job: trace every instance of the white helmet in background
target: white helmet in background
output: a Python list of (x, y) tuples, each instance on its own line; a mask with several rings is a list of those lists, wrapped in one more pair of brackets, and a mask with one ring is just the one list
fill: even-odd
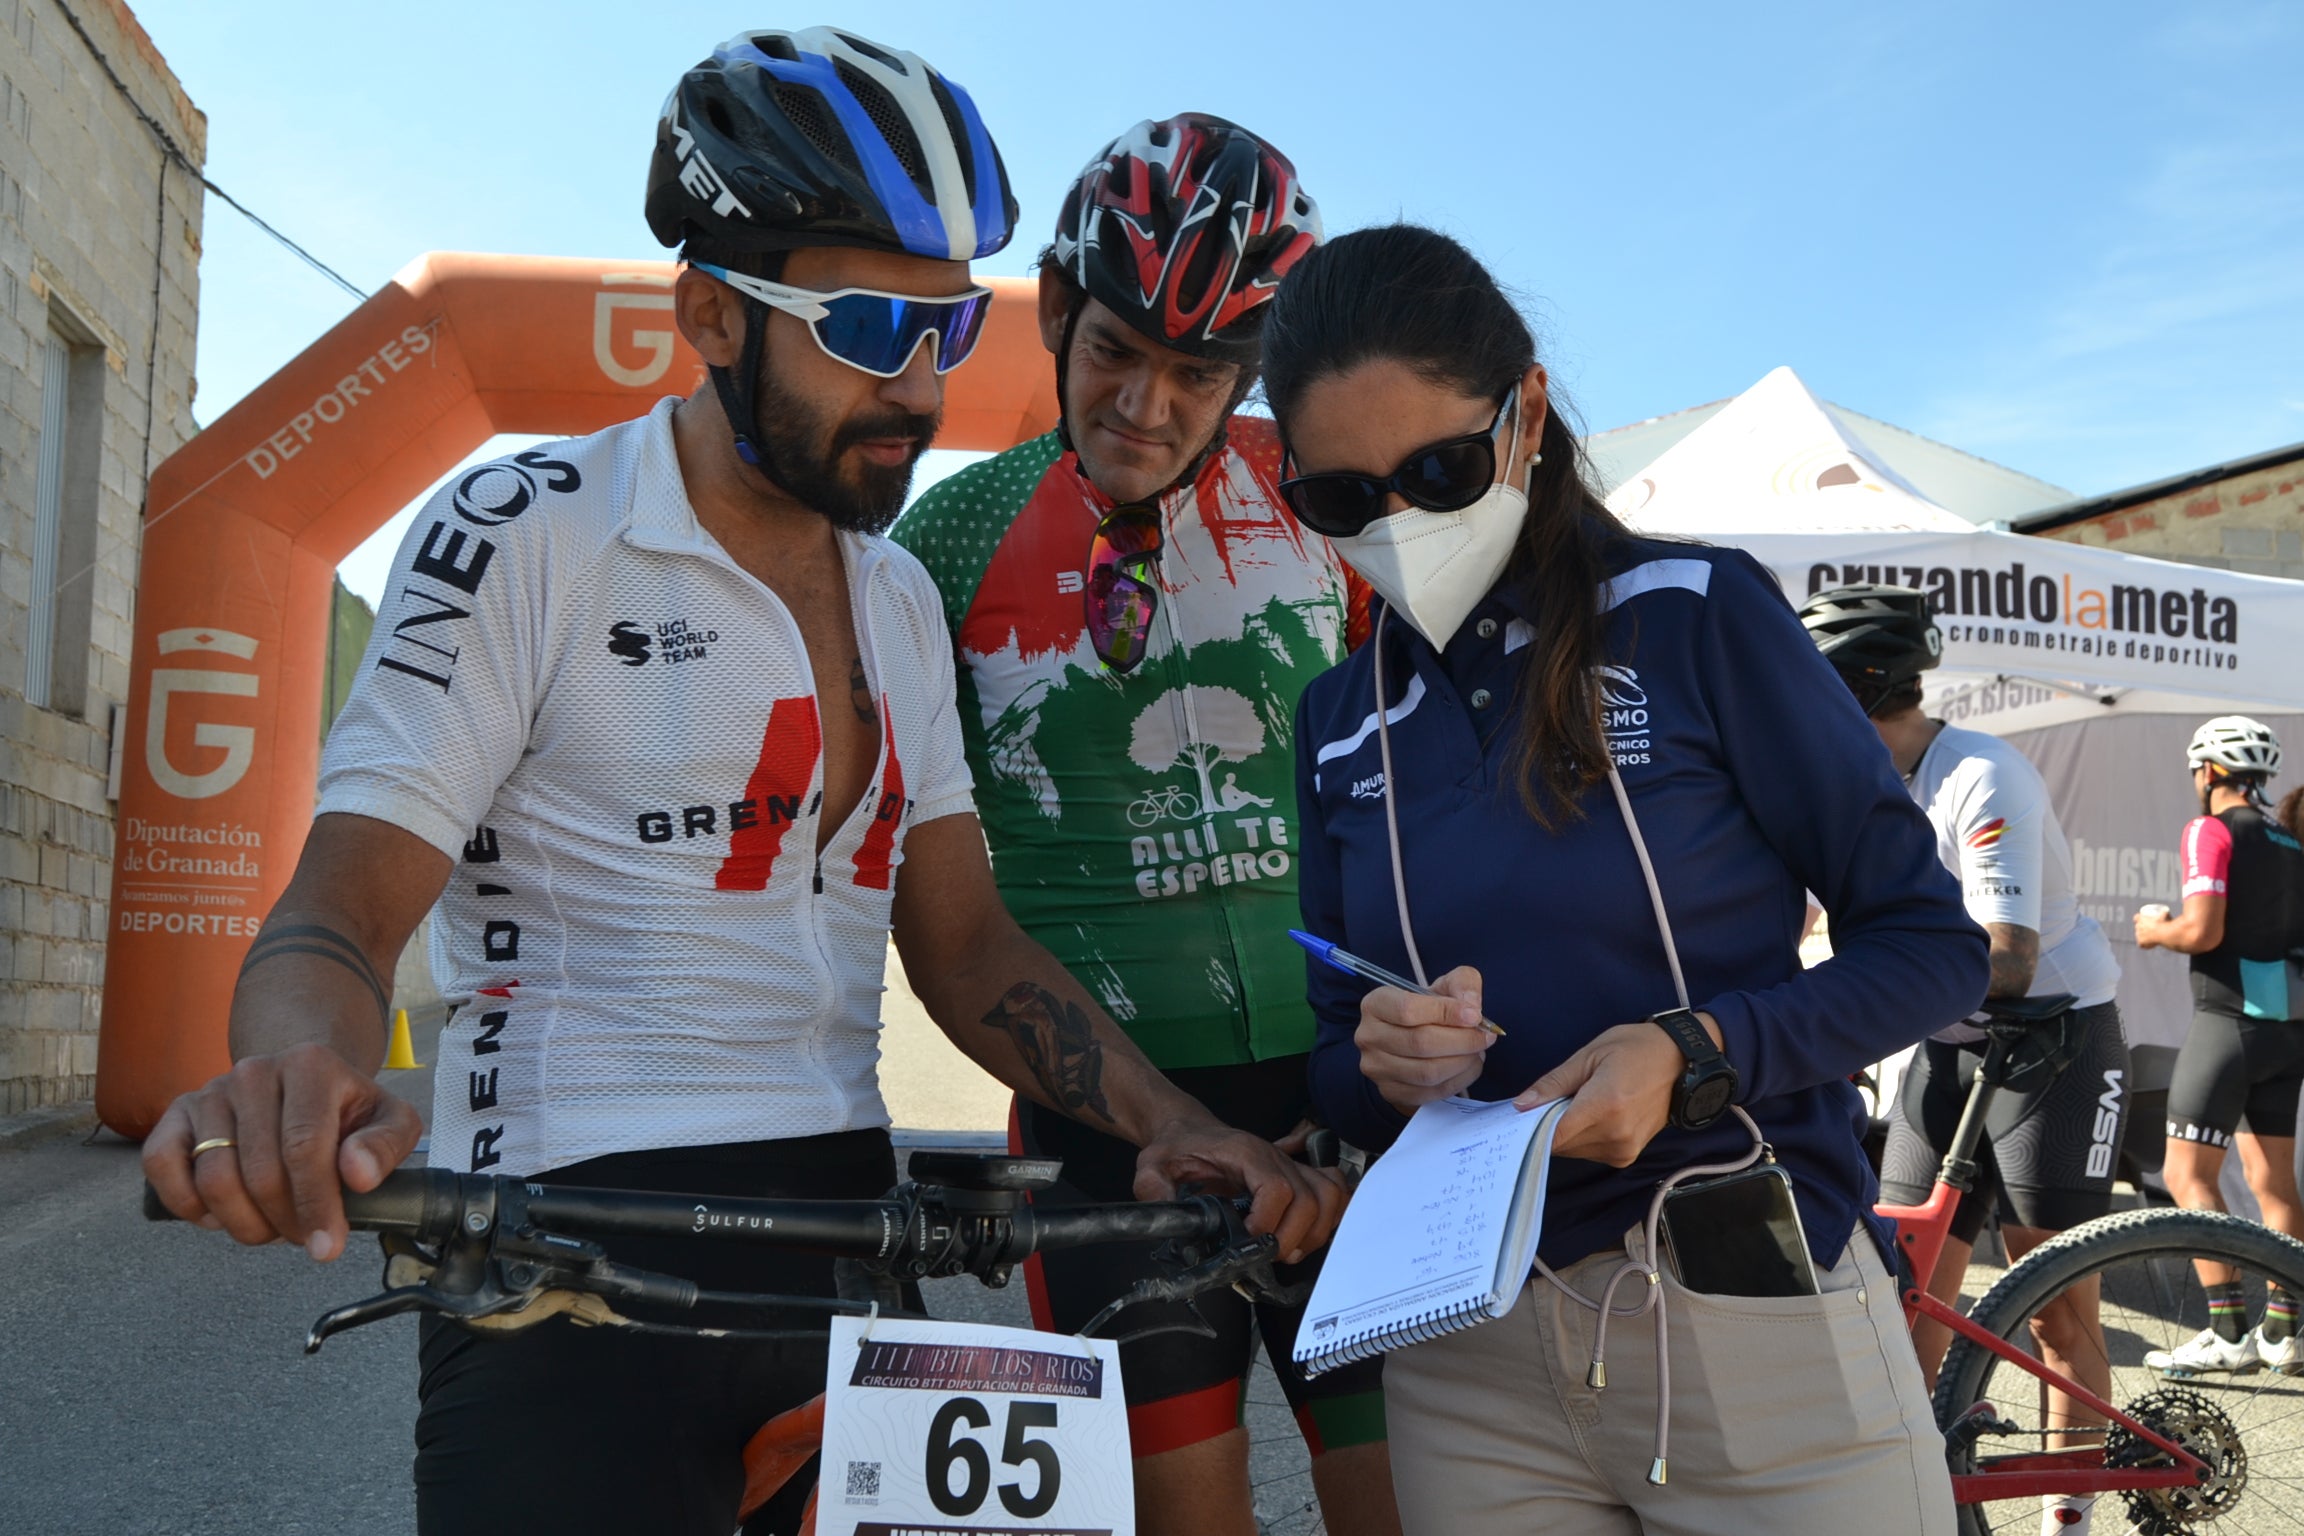
[(2232, 715), (2209, 719), (2196, 730), (2187, 748), (2187, 764), (2194, 769), (2209, 763), (2236, 774), (2260, 774), (2267, 778), (2278, 775), (2282, 759), (2281, 748), (2271, 729), (2249, 717)]

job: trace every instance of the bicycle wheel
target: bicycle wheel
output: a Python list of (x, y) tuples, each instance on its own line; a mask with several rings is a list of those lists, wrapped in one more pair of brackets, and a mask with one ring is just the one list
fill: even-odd
[[(2007, 1272), (1974, 1306), (1970, 1317), (1990, 1333), (2032, 1351), (2032, 1320), (2076, 1285), (2096, 1281), (2111, 1378), (2110, 1403), (2196, 1454), (2216, 1470), (2204, 1487), (2106, 1492), (2097, 1499), (2095, 1530), (2145, 1533), (2304, 1533), (2304, 1378), (2266, 1369), (2173, 1377), (2145, 1364), (2146, 1352), (2173, 1350), (2208, 1327), (2207, 1303), (2191, 1260), (2208, 1258), (2240, 1267), (2249, 1290), (2250, 1318), (2260, 1318), (2267, 1279), (2304, 1295), (2304, 1244), (2239, 1218), (2219, 1213), (2161, 1209), (2114, 1214), (2079, 1226), (2044, 1244)], [(2049, 1450), (2046, 1396), (2036, 1379), (1966, 1337), (1955, 1336), (1941, 1372), (1934, 1404), (1954, 1476), (2006, 1468), (2011, 1459)], [(2040, 1499), (2035, 1495), (1962, 1506), (1962, 1530), (1970, 1535), (2040, 1530)], [(2112, 1466), (2147, 1465), (2166, 1454), (2120, 1427), (2069, 1432), (2061, 1448), (2087, 1452)]]

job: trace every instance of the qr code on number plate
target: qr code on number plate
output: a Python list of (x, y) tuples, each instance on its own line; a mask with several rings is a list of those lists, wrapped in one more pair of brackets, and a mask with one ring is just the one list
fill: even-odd
[(881, 1492), (881, 1463), (851, 1461), (847, 1463), (846, 1480), (846, 1495), (851, 1498), (876, 1498)]

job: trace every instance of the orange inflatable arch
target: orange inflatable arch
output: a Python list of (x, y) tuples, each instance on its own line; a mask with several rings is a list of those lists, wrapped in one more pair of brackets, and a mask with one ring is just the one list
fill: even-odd
[[(434, 253), (417, 261), (155, 471), (149, 488), (124, 740), (96, 1104), (105, 1125), (141, 1138), (174, 1097), (228, 1068), (228, 1004), (244, 951), (294, 870), (312, 814), (330, 597), (335, 566), (382, 523), (495, 433), (581, 435), (642, 414), (663, 394), (692, 390), (703, 370), (671, 321), (674, 264)], [(998, 451), (1048, 429), (1056, 415), (1052, 369), (1039, 343), (1030, 281), (991, 278), (998, 297), (976, 355), (950, 377), (941, 446)]]

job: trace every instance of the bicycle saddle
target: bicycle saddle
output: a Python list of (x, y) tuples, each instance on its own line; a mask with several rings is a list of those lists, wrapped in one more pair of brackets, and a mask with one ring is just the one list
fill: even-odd
[(1983, 1007), (1987, 1017), (1984, 1027), (1997, 1048), (1987, 1055), (1986, 1074), (1995, 1085), (2019, 1093), (2035, 1092), (2052, 1081), (2076, 1058), (2085, 1042), (2072, 994), (2052, 994), (2037, 997), (1989, 999)]
[(2033, 997), (1988, 999), (1983, 1006), (1992, 1024), (2005, 1024), (2033, 1027), (2053, 1022), (2072, 1009), (2077, 1000), (2072, 994), (2050, 994)]

